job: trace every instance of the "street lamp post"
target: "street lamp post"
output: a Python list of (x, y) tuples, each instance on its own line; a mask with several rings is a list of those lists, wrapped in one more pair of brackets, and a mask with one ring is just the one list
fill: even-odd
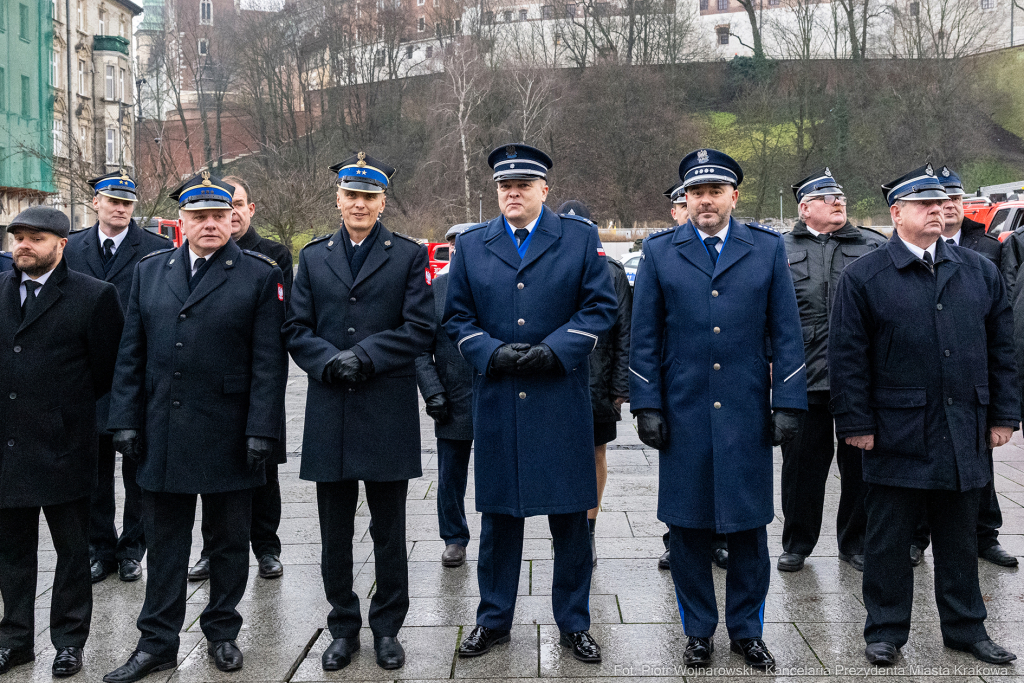
[(782, 228), (782, 224), (784, 219), (783, 216), (783, 189), (780, 188), (779, 191), (780, 213), (780, 229)]
[(482, 222), (482, 192), (478, 192), (479, 205), (478, 222)]

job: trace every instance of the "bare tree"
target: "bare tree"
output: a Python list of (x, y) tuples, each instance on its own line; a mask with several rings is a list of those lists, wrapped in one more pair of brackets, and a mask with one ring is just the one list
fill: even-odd
[(453, 46), (445, 60), (445, 93), (448, 99), (440, 105), (452, 125), (451, 130), (441, 139), (454, 139), (457, 143), (461, 158), (465, 207), (465, 216), (467, 223), (472, 220), (471, 166), (469, 145), (475, 126), (473, 119), (474, 112), (487, 94), (489, 88), (488, 75), (481, 67), (479, 55), (471, 48), (464, 46)]

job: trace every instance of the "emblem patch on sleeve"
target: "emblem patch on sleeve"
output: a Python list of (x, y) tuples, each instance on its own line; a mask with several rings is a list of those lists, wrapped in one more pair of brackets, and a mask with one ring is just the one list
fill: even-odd
[(279, 300), (283, 302), (284, 300), (284, 289), (283, 284), (279, 283), (278, 282), (277, 288), (277, 292)]
[(431, 285), (431, 277), (430, 270), (429, 268), (425, 268), (425, 280), (427, 285)]

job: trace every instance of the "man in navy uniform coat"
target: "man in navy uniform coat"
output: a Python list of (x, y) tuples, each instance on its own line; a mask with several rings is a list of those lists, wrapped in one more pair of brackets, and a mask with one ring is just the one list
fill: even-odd
[[(472, 389), (475, 372), (450, 341), (441, 324), (447, 296), (449, 273), (441, 272), (431, 282), (434, 305), (434, 337), (428, 349), (416, 360), (417, 383), (425, 402), (425, 411), (434, 421), (438, 460), (437, 509), (440, 535), (445, 544), (441, 559), (443, 567), (456, 567), (464, 565), (470, 534), (465, 513), (465, 497), (473, 436)], [(449, 243), (449, 261), (454, 254), (456, 237), (475, 223), (465, 223), (451, 226), (444, 235)]]
[(476, 626), (460, 645), (459, 656), (478, 656), (510, 638), (520, 572), (524, 524), (526, 516), (547, 515), (556, 556), (551, 601), (561, 641), (579, 661), (601, 662), (600, 647), (590, 634), (589, 593), (593, 568), (586, 511), (598, 505), (588, 358), (602, 333), (611, 327), (616, 313), (616, 298), (595, 225), (583, 218), (558, 215), (544, 207), (551, 159), (541, 151), (520, 143), (497, 148), (489, 155), (502, 215), (457, 237), (457, 256), (451, 263), (444, 326), (452, 342), (475, 369), (474, 408), (476, 507), (482, 514), (478, 579), (481, 596)]
[(882, 187), (896, 230), (887, 244), (850, 264), (839, 280), (832, 315), (828, 363), (837, 436), (862, 451), (867, 521), (863, 589), (867, 618), (864, 632), (868, 662), (881, 666), (892, 665), (909, 636), (915, 579), (906, 552), (923, 509), (932, 532), (936, 599), (944, 644), (989, 663), (1006, 664), (1016, 656), (989, 640), (984, 624), (986, 610), (978, 582), (977, 524), (979, 495), (991, 478), (990, 450), (1007, 442), (1020, 421), (1020, 399), (1013, 345), (1013, 319), (1000, 273), (988, 259), (971, 250), (952, 247), (940, 239), (943, 226), (942, 207), (948, 196), (929, 163)]
[(34, 659), (40, 510), (45, 517), (57, 558), (50, 598), (49, 637), (56, 651), (51, 671), (57, 676), (70, 676), (82, 668), (84, 646), (89, 635), (93, 602), (89, 573), (88, 539), (89, 499), (95, 486), (97, 454), (96, 401), (110, 390), (123, 316), (114, 286), (69, 269), (63, 257), (69, 228), (68, 218), (54, 207), (34, 206), (16, 215), (10, 227), (17, 268), (0, 273), (0, 390), (4, 399), (0, 409), (0, 585), (4, 616), (0, 624), (0, 674)]
[(149, 557), (146, 596), (137, 624), (142, 636), (127, 662), (104, 678), (108, 683), (126, 683), (175, 666), (186, 605), (186, 579), (198, 495), (202, 495), (204, 518), (212, 522), (210, 599), (199, 619), (209, 652), (220, 671), (240, 670), (244, 659), (235, 642), (243, 621), (236, 608), (247, 585), (252, 490), (265, 483), (264, 463), (280, 436), (288, 362), (280, 330), (284, 320), (284, 285), (279, 267), (265, 255), (240, 249), (230, 238), (232, 186), (206, 171), (186, 181), (171, 197), (179, 202), (179, 214), (187, 242), (177, 249), (166, 249), (145, 257), (136, 268), (117, 365), (108, 426), (114, 433), (114, 445), (126, 457), (139, 459), (138, 482), (143, 491), (143, 514)]
[[(94, 192), (92, 204), (98, 220), (92, 227), (71, 233), (64, 253), (69, 268), (113, 284), (117, 288), (122, 308), (126, 313), (135, 266), (145, 255), (172, 246), (165, 237), (141, 229), (131, 217), (137, 198), (135, 182), (124, 169), (88, 181)], [(146, 550), (141, 507), (141, 491), (136, 483), (137, 463), (127, 458), (122, 459), (122, 477), (125, 490), (125, 499), (120, 537), (115, 527), (115, 455), (111, 434), (106, 430), (110, 398), (108, 393), (97, 404), (97, 421), (99, 432), (98, 484), (92, 496), (90, 522), (90, 554), (92, 582), (102, 581), (110, 572), (117, 571), (121, 581), (135, 581), (142, 577), (141, 561)]]
[[(718, 614), (709, 556), (714, 531), (727, 534), (729, 566), (726, 581), (726, 620), (733, 652), (742, 653), (749, 666), (773, 668), (773, 657), (762, 640), (764, 603), (770, 579), (766, 526), (774, 517), (772, 490), (772, 446), (792, 439), (806, 405), (806, 376), (799, 314), (781, 235), (768, 229), (731, 220), (743, 172), (733, 158), (714, 150), (699, 150), (684, 157), (678, 171), (685, 187), (690, 217), (689, 222), (646, 238), (635, 284), (631, 355), (631, 409), (637, 417), (640, 439), (660, 453), (658, 518), (670, 525), (671, 570), (688, 643), (683, 657), (689, 666), (710, 663)], [(765, 335), (773, 352), (770, 370)]]
[[(1001, 269), (1001, 244), (998, 239), (987, 234), (985, 226), (964, 216), (963, 199), (965, 192), (961, 179), (953, 170), (943, 165), (935, 175), (949, 197), (943, 205), (943, 215), (944, 225), (941, 239), (947, 243), (973, 250), (988, 258), (996, 267)], [(998, 541), (998, 529), (1002, 524), (1002, 517), (994, 487), (994, 470), (992, 479), (980, 493), (977, 529), (978, 539), (978, 553), (980, 557), (1000, 566), (1009, 567), (1018, 567), (1018, 559), (1006, 551)], [(912, 562), (916, 567), (922, 560), (923, 551), (929, 546), (929, 530), (926, 520), (919, 525), (911, 547)]]
[(334, 234), (311, 242), (301, 251), (285, 332), (289, 353), (308, 376), (308, 383), (300, 478), (316, 482), (322, 546), (322, 573), (326, 595), (332, 607), (327, 621), (333, 640), (320, 659), (325, 671), (346, 667), (360, 646), (361, 615), (358, 596), (352, 591), (352, 542), (360, 479), (364, 484), (370, 514), (376, 573), (376, 590), (370, 602), (368, 618), (378, 665), (388, 670), (403, 667), (406, 655), (397, 637), (409, 608), (405, 515), (408, 480), (421, 476), (420, 434), (415, 362), (431, 340), (431, 298), (426, 247), (386, 229), (379, 220), (394, 168), (361, 152), (330, 168), (338, 174), (337, 204), (342, 214), (342, 226)]

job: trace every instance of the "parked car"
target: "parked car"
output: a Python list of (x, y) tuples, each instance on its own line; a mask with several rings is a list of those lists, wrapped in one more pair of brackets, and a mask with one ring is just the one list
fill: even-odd
[(642, 253), (630, 252), (624, 255), (620, 261), (623, 264), (630, 286), (634, 286), (636, 274), (642, 255)]
[(1005, 201), (994, 201), (987, 197), (973, 197), (964, 199), (964, 213), (966, 217), (985, 225), (988, 234), (998, 238), (1002, 241), (1018, 228), (1024, 226), (1024, 200), (1012, 199)]
[(179, 220), (164, 219), (157, 217), (153, 217), (143, 226), (145, 230), (162, 235), (171, 239), (176, 247), (180, 247), (184, 240)]
[(431, 280), (444, 268), (448, 265), (450, 258), (449, 252), (451, 248), (447, 242), (439, 243), (427, 243), (430, 274)]

